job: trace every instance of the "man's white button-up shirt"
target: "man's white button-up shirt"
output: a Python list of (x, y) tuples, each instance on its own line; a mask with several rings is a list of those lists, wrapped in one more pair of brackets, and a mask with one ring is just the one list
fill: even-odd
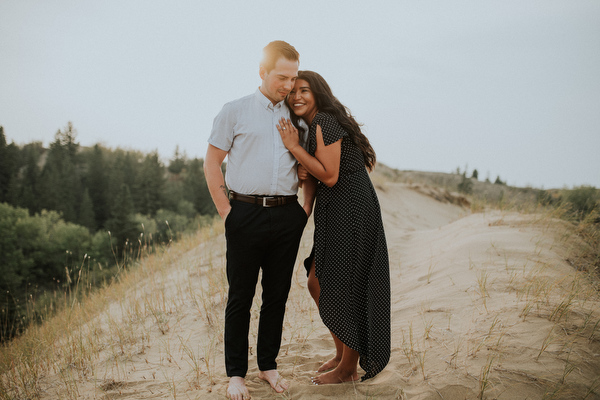
[(298, 189), (297, 166), (296, 158), (285, 148), (276, 126), (282, 117), (287, 119), (290, 115), (290, 111), (283, 101), (275, 105), (257, 89), (256, 93), (225, 104), (219, 114), (215, 117), (212, 130), (208, 142), (215, 147), (228, 152), (227, 158), (226, 183), (229, 188), (237, 193), (253, 195), (291, 195), (296, 194)]

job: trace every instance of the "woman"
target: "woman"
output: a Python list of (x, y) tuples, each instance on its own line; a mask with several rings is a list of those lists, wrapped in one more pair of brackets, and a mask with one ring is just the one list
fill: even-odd
[(282, 119), (277, 127), (286, 147), (317, 182), (314, 243), (311, 255), (305, 262), (308, 274), (308, 288), (319, 309), (321, 319), (331, 332), (336, 348), (336, 356), (319, 367), (319, 372), (331, 370), (312, 379), (315, 384), (328, 384), (358, 380), (357, 363), (366, 373), (361, 380), (373, 377), (385, 367), (390, 358), (390, 288), (388, 255), (378, 199), (368, 174), (375, 164), (375, 153), (352, 115), (334, 96), (325, 80), (316, 72), (300, 71), (293, 90), (288, 95), (287, 102), (296, 117), (302, 118), (309, 125), (308, 152), (300, 145), (298, 131), (291, 121)]

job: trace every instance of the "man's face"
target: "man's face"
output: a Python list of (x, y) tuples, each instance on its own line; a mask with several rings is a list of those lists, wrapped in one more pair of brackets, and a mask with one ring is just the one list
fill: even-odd
[(298, 61), (293, 61), (289, 60), (284, 57), (280, 57), (272, 70), (267, 72), (265, 68), (261, 66), (260, 69), (260, 75), (262, 80), (261, 91), (265, 96), (271, 100), (274, 105), (285, 99), (294, 86), (298, 71), (299, 66)]

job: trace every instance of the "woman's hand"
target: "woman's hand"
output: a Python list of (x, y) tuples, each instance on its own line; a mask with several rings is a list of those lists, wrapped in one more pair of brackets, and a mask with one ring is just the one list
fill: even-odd
[(281, 137), (285, 147), (291, 152), (293, 153), (294, 148), (299, 147), (299, 136), (298, 131), (289, 119), (281, 118), (280, 123), (276, 125)]
[(298, 177), (301, 181), (305, 181), (310, 175), (306, 169), (302, 164), (298, 164), (297, 170), (298, 176)]

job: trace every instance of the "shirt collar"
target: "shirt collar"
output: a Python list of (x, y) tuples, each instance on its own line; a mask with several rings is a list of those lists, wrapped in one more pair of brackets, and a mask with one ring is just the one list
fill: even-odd
[(280, 102), (274, 105), (273, 104), (270, 99), (267, 98), (260, 90), (260, 88), (258, 88), (255, 93), (255, 97), (259, 103), (267, 109), (273, 110), (274, 109), (279, 109), (284, 106), (285, 99)]

